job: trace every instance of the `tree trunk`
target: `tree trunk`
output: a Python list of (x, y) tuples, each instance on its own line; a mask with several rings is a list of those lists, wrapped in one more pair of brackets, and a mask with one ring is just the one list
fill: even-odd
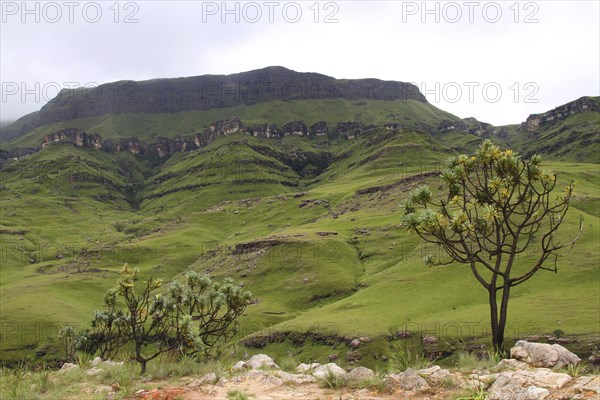
[(141, 375), (144, 375), (146, 371), (147, 360), (143, 360), (139, 363), (141, 363)]
[(501, 354), (504, 355), (505, 350), (504, 347), (504, 337), (505, 329), (507, 318), (507, 312), (508, 304), (510, 293), (510, 284), (505, 284), (502, 293), (502, 298), (498, 326), (498, 346), (496, 350)]
[(499, 351), (503, 341), (503, 334), (500, 334), (497, 303), (495, 285), (493, 285), (489, 290), (489, 295), (490, 315), (491, 321), (492, 341), (495, 351)]

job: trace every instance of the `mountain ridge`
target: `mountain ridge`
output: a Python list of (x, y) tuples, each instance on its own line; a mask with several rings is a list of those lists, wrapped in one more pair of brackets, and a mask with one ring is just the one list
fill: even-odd
[(59, 121), (110, 114), (137, 113), (173, 113), (192, 110), (205, 110), (230, 107), (243, 104), (255, 104), (278, 100), (291, 101), (337, 99), (362, 100), (372, 99), (387, 100), (413, 100), (423, 103), (428, 102), (416, 86), (410, 83), (375, 79), (336, 79), (322, 74), (296, 72), (283, 67), (268, 67), (261, 69), (227, 75), (207, 75), (179, 78), (164, 78), (141, 81), (119, 81), (103, 84), (94, 88), (63, 89), (51, 100), (38, 111), (28, 114), (3, 129), (1, 135), (3, 140), (10, 140), (43, 125)]

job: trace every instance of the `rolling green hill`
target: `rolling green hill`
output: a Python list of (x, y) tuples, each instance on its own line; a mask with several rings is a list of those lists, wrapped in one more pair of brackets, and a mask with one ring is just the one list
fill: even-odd
[[(114, 285), (121, 266), (126, 262), (140, 269), (143, 276), (177, 280), (188, 270), (203, 271), (217, 277), (231, 276), (253, 294), (254, 300), (241, 321), (240, 338), (252, 353), (265, 344), (277, 355), (291, 350), (306, 359), (326, 360), (337, 338), (369, 335), (375, 340), (360, 350), (365, 365), (381, 362), (371, 356), (388, 352), (386, 337), (397, 330), (433, 334), (443, 338), (485, 338), (488, 321), (487, 297), (465, 267), (425, 268), (422, 257), (433, 251), (399, 227), (399, 204), (413, 188), (425, 182), (438, 189), (440, 165), (451, 155), (472, 149), (486, 136), (528, 154), (538, 150), (547, 155), (546, 167), (557, 171), (560, 186), (572, 179), (578, 181), (571, 212), (561, 231), (565, 238), (575, 233), (582, 214), (586, 231), (569, 256), (559, 260), (559, 274), (540, 272), (530, 282), (513, 290), (507, 336), (512, 340), (530, 334), (551, 334), (556, 328), (578, 338), (581, 353), (591, 352), (598, 343), (599, 272), (600, 165), (596, 162), (598, 131), (596, 110), (578, 113), (528, 134), (516, 126), (494, 128), (502, 134), (468, 132), (468, 128), (439, 130), (440, 122), (460, 120), (426, 103), (409, 100), (361, 100), (335, 99), (331, 103), (306, 100), (293, 102), (277, 101), (229, 108), (150, 114), (119, 114), (81, 118), (45, 125), (10, 140), (9, 147), (38, 146), (42, 138), (58, 129), (74, 127), (102, 135), (104, 139), (170, 137), (204, 131), (214, 120), (237, 116), (247, 125), (269, 122), (281, 125), (293, 120), (303, 120), (308, 124), (323, 120), (332, 126), (341, 121), (360, 121), (366, 127), (353, 141), (333, 135), (268, 139), (240, 133), (220, 136), (202, 148), (165, 155), (112, 152), (59, 142), (22, 159), (2, 163), (0, 305), (0, 359), (5, 362), (25, 358), (35, 360), (59, 358), (54, 340), (57, 330), (68, 323), (82, 329), (101, 305), (103, 292)], [(383, 127), (390, 122), (401, 126)]]

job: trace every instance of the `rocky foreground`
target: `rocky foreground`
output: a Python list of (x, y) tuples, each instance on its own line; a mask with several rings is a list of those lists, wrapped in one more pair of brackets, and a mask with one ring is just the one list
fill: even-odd
[[(167, 387), (160, 385), (151, 390), (140, 390), (126, 398), (135, 399), (170, 400), (179, 399), (194, 400), (215, 399), (307, 399), (363, 400), (390, 399), (539, 400), (600, 399), (600, 375), (578, 375), (580, 359), (562, 346), (520, 341), (510, 350), (511, 358), (502, 360), (490, 370), (464, 372), (444, 369), (438, 366), (418, 370), (408, 369), (404, 372), (380, 375), (365, 367), (357, 367), (347, 371), (333, 363), (323, 364), (299, 364), (293, 373), (281, 370), (272, 358), (263, 354), (254, 355), (246, 361), (239, 361), (232, 368), (232, 377), (219, 377), (213, 372), (203, 376), (183, 378), (179, 386)], [(97, 359), (85, 373), (89, 375), (98, 373), (115, 363)], [(119, 388), (114, 386), (106, 389), (106, 399), (116, 398)], [(79, 368), (72, 364), (64, 364), (63, 369)]]

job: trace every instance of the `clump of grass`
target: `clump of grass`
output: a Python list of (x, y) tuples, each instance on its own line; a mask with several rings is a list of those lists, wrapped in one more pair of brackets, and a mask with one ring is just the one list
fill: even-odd
[(391, 350), (389, 357), (389, 366), (390, 372), (404, 371), (410, 368), (415, 370), (427, 368), (427, 367), (431, 366), (431, 361), (424, 356), (422, 352), (408, 345), (391, 345), (392, 352)]
[(457, 397), (453, 400), (486, 400), (490, 397), (489, 396), (482, 386), (472, 390), (466, 394), (459, 397)]
[(281, 370), (292, 373), (293, 371), (294, 373), (297, 366), (298, 366), (300, 362), (297, 358), (293, 356), (288, 354), (280, 359), (277, 364), (278, 364)]
[(246, 393), (242, 391), (236, 390), (231, 390), (227, 392), (227, 398), (230, 400), (249, 400), (254, 397), (254, 395)]
[(20, 400), (29, 398), (30, 386), (27, 369), (24, 364), (21, 364), (14, 369), (4, 368), (1, 369), (0, 378), (0, 392), (2, 395), (2, 399), (11, 400)]
[(571, 376), (576, 378), (577, 377), (581, 376), (587, 368), (585, 364), (581, 362), (578, 362), (580, 363), (568, 365), (566, 368), (567, 373)]
[(328, 371), (325, 376), (321, 379), (321, 383), (323, 387), (333, 389), (338, 389), (342, 387), (348, 386), (349, 383), (347, 379), (340, 377), (331, 371)]
[(476, 369), (482, 370), (491, 368), (497, 365), (502, 358), (500, 354), (496, 352), (489, 350), (481, 357), (474, 353), (464, 349), (457, 351), (457, 355), (456, 368), (463, 371), (468, 371)]
[(51, 379), (50, 371), (44, 367), (44, 368), (33, 375), (35, 388), (36, 391), (41, 394), (45, 394), (49, 392), (53, 385), (53, 381)]

